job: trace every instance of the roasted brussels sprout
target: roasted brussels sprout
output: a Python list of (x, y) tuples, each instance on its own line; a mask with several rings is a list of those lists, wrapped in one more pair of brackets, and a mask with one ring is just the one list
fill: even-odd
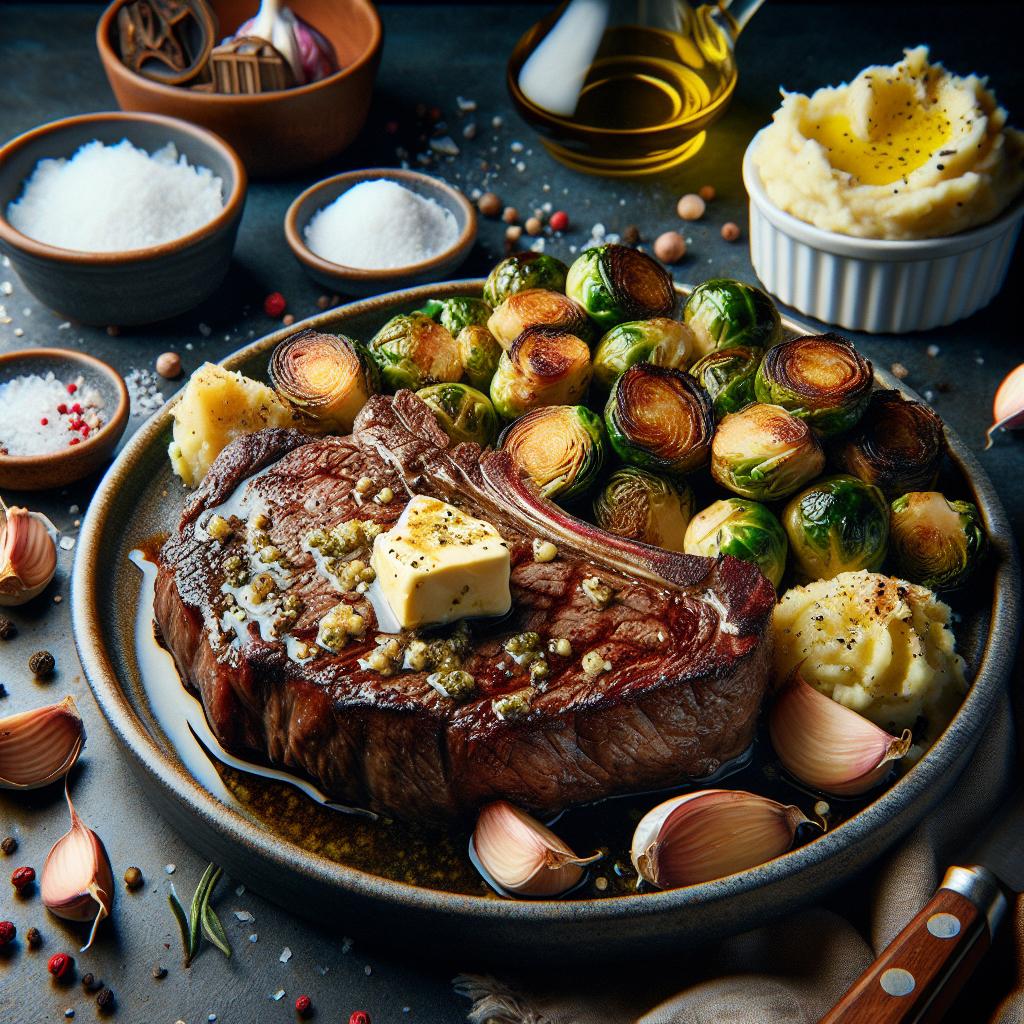
[(347, 337), (328, 334), (309, 329), (289, 337), (277, 346), (270, 360), (269, 377), (274, 390), (292, 406), (314, 419), (325, 430), (349, 434), (356, 415), (371, 395), (380, 392), (380, 376), (376, 365), (363, 345)]
[(987, 536), (977, 507), (969, 501), (949, 501), (940, 492), (921, 491), (903, 494), (892, 503), (890, 522), (890, 544), (895, 567), (900, 577), (934, 590), (954, 589), (964, 584), (981, 560), (987, 547)]
[(463, 370), (456, 341), (448, 330), (424, 314), (418, 313), (396, 315), (380, 329), (370, 343), (370, 353), (380, 369), (385, 386), (392, 390), (407, 388), (416, 390), (431, 383), (460, 380)]
[(604, 530), (673, 551), (683, 551), (685, 533), (695, 506), (693, 492), (685, 482), (658, 475), (635, 466), (624, 466), (611, 474), (605, 486), (595, 499), (593, 509), (596, 523)]
[(607, 329), (626, 321), (669, 316), (675, 307), (676, 297), (671, 277), (657, 261), (637, 250), (624, 245), (606, 244), (583, 252), (569, 268), (565, 288), (566, 294), (577, 301), (598, 324)]
[(763, 504), (743, 498), (729, 498), (717, 501), (693, 517), (686, 532), (683, 550), (689, 554), (716, 557), (720, 554), (729, 555), (755, 564), (777, 589), (785, 572), (788, 544), (785, 532), (777, 517)]
[(825, 457), (819, 441), (805, 422), (794, 417), (784, 409), (776, 405), (753, 404), (723, 418), (715, 433), (712, 445), (711, 473), (715, 480), (724, 487), (742, 496), (758, 500), (776, 500), (790, 495), (821, 472), (825, 464)]
[(620, 376), (613, 386), (605, 408), (605, 421), (612, 446), (623, 461), (650, 469), (673, 474), (683, 474), (704, 465), (709, 458), (714, 424), (712, 404), (706, 392), (685, 372), (648, 363), (637, 363)]
[(523, 332), (501, 356), (490, 386), (490, 397), (498, 414), (507, 419), (514, 419), (533, 409), (546, 405), (576, 404), (586, 392), (591, 376), (590, 352), (588, 346), (576, 336), (550, 327), (533, 327)]
[(830, 579), (843, 572), (862, 570), (877, 571), (885, 559), (889, 530), (889, 507), (880, 489), (851, 476), (837, 475), (818, 480), (792, 498), (784, 510), (783, 519), (795, 565), (806, 579)]
[(740, 346), (764, 349), (777, 343), (783, 337), (780, 316), (774, 304), (767, 294), (754, 286), (732, 279), (710, 279), (694, 288), (685, 304), (682, 319), (694, 331), (697, 347), (697, 355), (701, 357), (716, 349)]
[(593, 339), (595, 333), (593, 325), (580, 305), (560, 292), (540, 288), (521, 291), (509, 296), (494, 310), (487, 323), (488, 328), (504, 349), (508, 349), (514, 340), (525, 330), (534, 326), (548, 326), (573, 334), (589, 344)]
[(544, 497), (561, 502), (566, 502), (579, 497), (591, 488), (604, 465), (606, 454), (605, 432), (600, 417), (582, 405), (558, 405), (538, 408), (521, 417), (505, 428), (499, 439), (499, 445), (535, 483)]
[(866, 409), (873, 384), (872, 364), (862, 357), (849, 342), (837, 335), (831, 334), (797, 337), (773, 347), (766, 352), (755, 376), (755, 395), (760, 402), (782, 405), (794, 415), (807, 420), (822, 437), (830, 437), (843, 432), (855, 425)]
[(679, 321), (664, 317), (656, 317), (651, 319), (632, 321), (616, 325), (601, 338), (594, 352), (594, 383), (603, 395), (609, 391), (616, 378), (637, 362), (646, 362), (681, 370), (686, 368), (693, 346), (692, 332)]
[(486, 301), (473, 297), (457, 296), (446, 299), (430, 299), (420, 312), (439, 322), (456, 338), (463, 328), (470, 325), (486, 325), (493, 309)]
[(935, 484), (946, 448), (943, 423), (931, 409), (920, 403), (905, 399), (895, 390), (879, 390), (872, 393), (864, 415), (837, 453), (839, 463), (847, 472), (879, 487), (890, 499), (911, 490), (926, 490)]
[(494, 444), (498, 431), (498, 418), (487, 396), (469, 385), (461, 383), (441, 383), (418, 390), (417, 394), (432, 410), (439, 424), (454, 442), (475, 442), (484, 447)]
[(510, 255), (496, 265), (491, 271), (484, 285), (483, 299), (495, 308), (509, 296), (524, 290), (536, 288), (564, 292), (568, 269), (564, 263), (550, 255), (528, 251)]
[(502, 351), (501, 347), (485, 325), (469, 324), (462, 328), (456, 337), (457, 346), (466, 379), (474, 387), (487, 390), (496, 368)]
[(754, 378), (762, 357), (762, 350), (745, 346), (737, 346), (712, 351), (700, 359), (690, 368), (690, 372), (701, 384), (712, 398), (716, 416), (719, 420), (726, 415), (738, 411), (754, 401)]

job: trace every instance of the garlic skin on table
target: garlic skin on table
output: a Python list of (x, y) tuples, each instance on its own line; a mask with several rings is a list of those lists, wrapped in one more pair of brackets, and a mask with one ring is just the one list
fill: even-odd
[(0, 788), (22, 790), (39, 788), (66, 776), (78, 759), (86, 738), (84, 727), (73, 697), (68, 696), (61, 702), (23, 712), (0, 719)]
[(506, 801), (500, 800), (487, 805), (481, 810), (473, 836), (473, 851), (484, 872), (503, 890), (516, 895), (532, 897), (554, 897), (564, 893), (580, 882), (585, 866), (601, 858), (600, 852), (588, 857), (579, 857), (554, 833), (534, 818)]
[(278, 0), (262, 0), (256, 16), (242, 24), (235, 33), (235, 37), (254, 36), (271, 43), (291, 67), (297, 86), (316, 81), (338, 70), (338, 63), (332, 44), (318, 31)]
[(646, 814), (635, 830), (631, 850), (632, 863), (643, 879), (660, 889), (677, 888), (708, 881), (754, 867), (783, 854), (791, 848), (797, 828), (810, 820), (795, 806), (782, 804), (746, 791), (711, 789), (681, 795), (664, 802)]
[(43, 591), (55, 575), (57, 564), (57, 529), (47, 517), (20, 507), (7, 507), (0, 500), (0, 605), (9, 606), (24, 604)]
[(893, 736), (856, 712), (821, 693), (794, 671), (783, 683), (775, 697), (769, 713), (769, 732), (773, 748), (786, 770), (802, 783), (828, 794), (847, 797), (862, 794), (876, 785), (891, 771), (894, 763), (906, 755), (911, 745), (911, 732), (905, 729), (900, 737)]

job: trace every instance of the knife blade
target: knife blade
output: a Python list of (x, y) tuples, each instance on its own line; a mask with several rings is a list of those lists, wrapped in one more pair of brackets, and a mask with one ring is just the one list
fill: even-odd
[(1015, 792), (971, 849), (964, 866), (950, 867), (934, 897), (867, 969), (832, 1010), (822, 1019), (821, 1024), (938, 1024), (989, 947), (1008, 906), (1002, 887), (1016, 893), (1024, 890), (1024, 789)]

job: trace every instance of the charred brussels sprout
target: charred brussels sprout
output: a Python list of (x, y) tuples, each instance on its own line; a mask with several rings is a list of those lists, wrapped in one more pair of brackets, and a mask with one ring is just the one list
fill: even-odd
[(806, 419), (822, 437), (830, 437), (848, 430), (857, 423), (867, 407), (873, 384), (872, 364), (858, 354), (850, 343), (836, 334), (793, 338), (766, 351), (755, 378), (755, 393), (759, 401), (783, 406), (794, 415)]
[(700, 386), (684, 372), (647, 363), (638, 363), (622, 374), (614, 384), (605, 408), (605, 421), (612, 446), (623, 461), (650, 469), (673, 474), (684, 474), (705, 464), (709, 457), (714, 426), (713, 410), (710, 399)]
[(494, 443), (498, 430), (497, 416), (488, 397), (469, 385), (458, 383), (441, 383), (421, 389), (416, 393), (432, 410), (439, 424), (454, 442), (476, 442), (484, 448)]
[(564, 292), (568, 269), (564, 263), (552, 256), (540, 253), (524, 252), (510, 255), (496, 265), (491, 271), (484, 285), (483, 299), (495, 308), (509, 296), (521, 291), (536, 288)]
[(627, 246), (609, 244), (587, 250), (579, 256), (569, 269), (565, 289), (567, 295), (577, 301), (598, 324), (607, 329), (626, 321), (669, 316), (675, 307), (676, 297), (672, 279), (660, 264), (645, 254)]
[(323, 429), (341, 433), (350, 433), (356, 415), (371, 395), (380, 391), (380, 376), (376, 365), (365, 348), (360, 343), (346, 337), (305, 330), (281, 342), (274, 351), (269, 366), (269, 375), (273, 388), (281, 398), (319, 423)]
[(523, 331), (533, 326), (545, 326), (557, 328), (567, 333), (573, 334), (589, 344), (595, 334), (593, 325), (580, 305), (560, 292), (540, 288), (521, 291), (511, 295), (495, 308), (488, 321), (488, 328), (505, 350)]
[(584, 406), (561, 405), (538, 408), (514, 421), (501, 434), (500, 447), (510, 455), (514, 463), (526, 473), (538, 487), (542, 496), (562, 503), (581, 496), (591, 488), (605, 462), (606, 450), (605, 432), (600, 418)]
[(607, 393), (617, 377), (634, 364), (644, 362), (681, 370), (686, 368), (693, 346), (692, 332), (679, 321), (664, 317), (656, 317), (645, 320), (631, 321), (617, 325), (601, 338), (594, 352), (594, 383), (603, 395)]
[(457, 296), (446, 299), (432, 299), (419, 311), (438, 322), (450, 332), (453, 336), (457, 336), (464, 327), (472, 325), (486, 325), (493, 308), (484, 300), (472, 297)]
[(820, 479), (792, 498), (785, 508), (783, 519), (795, 564), (806, 579), (830, 579), (843, 572), (862, 570), (877, 571), (885, 559), (889, 530), (889, 507), (880, 489), (851, 476), (837, 475)]
[(898, 574), (908, 580), (934, 590), (954, 589), (964, 584), (981, 560), (987, 547), (987, 536), (977, 507), (968, 501), (949, 501), (940, 492), (927, 491), (904, 494), (892, 503), (890, 525), (892, 554)]
[(690, 295), (683, 309), (683, 320), (694, 332), (697, 344), (697, 355), (701, 357), (716, 349), (740, 346), (765, 349), (781, 340), (782, 332), (780, 316), (774, 304), (767, 294), (754, 286), (732, 279), (711, 279), (697, 286)]
[(779, 520), (768, 508), (757, 502), (741, 498), (729, 498), (717, 501), (699, 513), (692, 519), (686, 532), (684, 550), (689, 554), (716, 557), (720, 554), (732, 556), (755, 564), (777, 589), (785, 572), (788, 547), (787, 537)]
[(736, 412), (755, 401), (754, 388), (754, 378), (762, 357), (761, 349), (742, 346), (714, 350), (707, 354), (690, 368), (690, 372), (708, 392), (713, 402), (716, 416), (719, 420), (728, 414)]
[(863, 417), (838, 452), (838, 461), (847, 472), (879, 487), (890, 499), (911, 490), (926, 490), (935, 484), (946, 448), (943, 424), (937, 415), (924, 404), (902, 398), (898, 391), (880, 390), (872, 393)]
[(625, 466), (613, 472), (593, 503), (595, 521), (603, 530), (673, 551), (682, 551), (686, 530), (694, 509), (694, 493), (683, 481), (657, 475), (635, 466)]
[(591, 374), (589, 347), (575, 335), (564, 333), (556, 328), (534, 327), (523, 332), (501, 356), (490, 386), (490, 398), (498, 414), (506, 419), (514, 419), (533, 409), (546, 405), (575, 404), (583, 397), (589, 385)]
[(715, 480), (724, 487), (742, 496), (758, 500), (776, 500), (790, 495), (821, 472), (826, 462), (820, 443), (805, 422), (794, 417), (780, 406), (753, 404), (724, 417), (715, 433), (712, 448), (711, 473)]
[(502, 351), (501, 347), (485, 325), (471, 324), (462, 328), (456, 337), (457, 346), (466, 379), (474, 387), (484, 390), (488, 389)]
[(380, 329), (370, 343), (370, 353), (380, 369), (384, 384), (392, 390), (407, 388), (416, 390), (430, 383), (460, 380), (463, 371), (456, 342), (447, 329), (422, 313), (396, 315)]

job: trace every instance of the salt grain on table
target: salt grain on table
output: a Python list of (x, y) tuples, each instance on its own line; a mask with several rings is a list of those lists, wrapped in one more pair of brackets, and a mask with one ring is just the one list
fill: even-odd
[(281, 953), (279, 957), (279, 962), (284, 963), (288, 963), (292, 956), (292, 950), (287, 946), (283, 948)]

